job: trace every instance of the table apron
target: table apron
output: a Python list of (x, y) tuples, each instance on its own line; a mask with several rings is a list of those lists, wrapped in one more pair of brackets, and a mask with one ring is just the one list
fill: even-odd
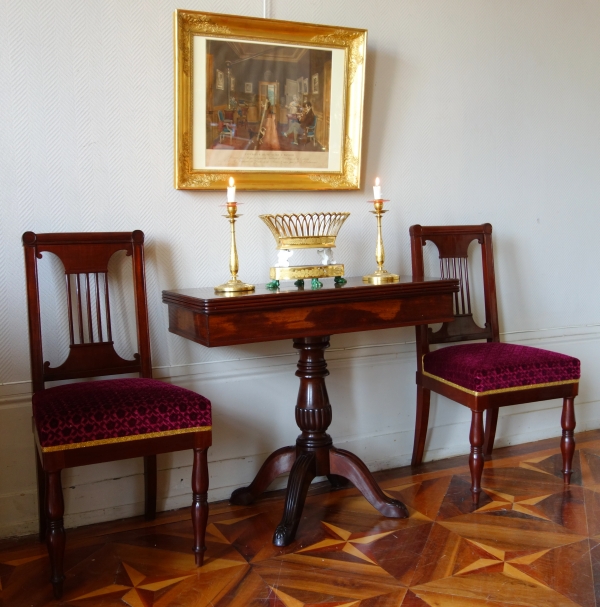
[(276, 310), (251, 311), (218, 313), (203, 313), (169, 302), (169, 331), (208, 347), (252, 343), (298, 337), (326, 335), (453, 321), (453, 293), (438, 294), (350, 303), (329, 304), (292, 307)]

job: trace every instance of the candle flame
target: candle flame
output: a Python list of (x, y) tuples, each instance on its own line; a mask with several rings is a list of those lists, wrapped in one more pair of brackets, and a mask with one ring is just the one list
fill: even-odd
[(379, 177), (376, 177), (375, 184), (375, 186), (379, 186), (380, 185), (380, 181)]
[(233, 187), (235, 183), (233, 177), (230, 177), (229, 180), (229, 187)]

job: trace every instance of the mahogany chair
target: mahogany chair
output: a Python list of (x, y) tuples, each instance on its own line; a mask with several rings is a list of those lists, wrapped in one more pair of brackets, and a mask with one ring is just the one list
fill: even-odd
[[(472, 415), (469, 439), (471, 447), (469, 460), (473, 504), (478, 505), (485, 456), (490, 456), (493, 448), (499, 407), (559, 398), (563, 399), (561, 447), (564, 483), (569, 485), (575, 444), (573, 433), (575, 426), (574, 399), (578, 392), (581, 363), (578, 359), (538, 348), (500, 343), (492, 244), (492, 225), (485, 224), (468, 226), (411, 226), (410, 231), (413, 276), (424, 276), (423, 247), (430, 241), (438, 248), (441, 277), (459, 279), (460, 287), (454, 302), (455, 318), (435, 332), (426, 326), (416, 326), (417, 360), (417, 410), (412, 465), (416, 466), (422, 461), (427, 431), (431, 390), (471, 409)], [(476, 325), (472, 315), (468, 257), (468, 247), (475, 240), (481, 245), (485, 310), (485, 326)], [(475, 340), (486, 342), (449, 346), (430, 351), (431, 344), (449, 344)], [(483, 421), (483, 411), (487, 411), (484, 431)]]
[[(61, 598), (64, 578), (63, 563), (65, 540), (63, 521), (64, 507), (61, 480), (61, 469), (77, 466), (136, 457), (144, 457), (146, 519), (154, 519), (156, 512), (157, 473), (156, 454), (193, 448), (192, 501), (195, 565), (202, 566), (208, 511), (207, 496), (208, 484), (207, 451), (212, 442), (210, 401), (191, 391), (152, 379), (144, 267), (144, 233), (138, 230), (133, 232), (36, 234), (28, 231), (23, 236), (27, 285), (31, 367), (33, 390), (33, 428), (36, 442), (40, 541), (46, 540), (51, 564), (51, 580), (56, 598)], [(38, 261), (46, 252), (56, 255), (64, 265), (69, 344), (69, 352), (65, 361), (57, 367), (44, 360), (43, 350), (38, 277)], [(108, 261), (118, 251), (125, 251), (132, 261), (138, 351), (131, 360), (122, 359), (114, 349), (109, 292)], [(46, 382), (138, 373), (139, 377), (80, 382), (45, 388)]]

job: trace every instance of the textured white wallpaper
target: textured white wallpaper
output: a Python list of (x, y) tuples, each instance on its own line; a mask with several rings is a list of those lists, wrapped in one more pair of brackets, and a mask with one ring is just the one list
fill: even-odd
[[(363, 191), (351, 193), (240, 193), (245, 215), (239, 223), (240, 276), (247, 281), (265, 281), (274, 256), (273, 238), (257, 217), (262, 212), (325, 210), (351, 210), (351, 216), (340, 234), (338, 255), (351, 275), (373, 269), (374, 224), (365, 204), (374, 175), (380, 175), (391, 204), (384, 225), (388, 267), (405, 272), (410, 268), (407, 229), (411, 223), (492, 221), (496, 234), (503, 329), (509, 331), (594, 323), (599, 319), (594, 298), (577, 296), (597, 248), (593, 232), (599, 217), (600, 98), (599, 51), (600, 4), (596, 2), (488, 2), (474, 1), (430, 2), (271, 2), (267, 8), (271, 17), (369, 28), (369, 55), (366, 98)], [(288, 344), (208, 350), (167, 334), (160, 289), (219, 284), (227, 275), (227, 224), (220, 216), (223, 193), (178, 192), (172, 188), (173, 138), (172, 10), (180, 5), (163, 0), (109, 0), (86, 2), (5, 0), (0, 6), (1, 201), (0, 304), (0, 382), (27, 380), (28, 369), (20, 234), (25, 231), (144, 229), (148, 243), (148, 279), (155, 367), (283, 351)], [(190, 1), (185, 8), (262, 16), (262, 1)]]
[[(248, 282), (265, 282), (274, 259), (274, 241), (257, 215), (286, 211), (339, 210), (353, 213), (340, 232), (336, 256), (353, 276), (374, 270), (375, 223), (366, 203), (374, 177), (380, 175), (390, 209), (383, 222), (387, 268), (409, 273), (408, 227), (414, 223), (493, 223), (502, 331), (516, 340), (521, 333), (537, 340), (565, 335), (597, 340), (600, 323), (597, 227), (600, 221), (600, 2), (596, 0), (370, 0), (306, 0), (302, 2), (268, 0), (269, 17), (369, 29), (365, 107), (362, 191), (348, 193), (240, 192), (244, 215), (237, 225), (241, 278)], [(187, 0), (185, 4), (164, 0), (0, 0), (0, 395), (5, 429), (28, 433), (24, 402), (16, 419), (9, 396), (28, 391), (29, 367), (21, 235), (25, 230), (44, 231), (142, 230), (146, 233), (148, 286), (154, 366), (158, 374), (203, 373), (207, 381), (222, 368), (220, 361), (255, 359), (257, 382), (280, 363), (293, 362), (290, 343), (280, 342), (209, 350), (168, 333), (161, 289), (216, 285), (228, 278), (228, 225), (221, 215), (225, 193), (184, 192), (173, 190), (173, 76), (172, 13), (175, 7), (262, 17), (262, 0)], [(397, 344), (412, 340), (411, 329), (333, 337), (331, 349), (373, 352), (384, 343)], [(0, 470), (0, 494), (17, 494), (21, 489), (17, 475), (28, 479), (24, 491), (32, 493), (31, 465), (23, 473), (13, 461)], [(413, 389), (410, 385), (377, 394), (377, 412), (383, 416), (403, 397), (412, 412)], [(583, 357), (584, 374), (598, 366), (599, 347), (564, 346), (563, 350)], [(379, 430), (366, 419), (365, 426), (340, 431), (365, 442), (365, 458), (374, 452), (367, 439)], [(358, 372), (343, 371), (350, 394), (363, 394)], [(269, 445), (241, 441), (239, 455), (265, 453)], [(286, 435), (296, 435), (291, 412), (286, 408), (279, 429)], [(593, 378), (583, 385), (586, 403), (600, 400)], [(296, 384), (291, 372), (278, 379), (292, 399)], [(224, 462), (231, 456), (223, 437), (212, 457)], [(452, 432), (446, 432), (439, 449), (457, 444)], [(270, 420), (268, 407), (253, 422), (259, 427)], [(434, 424), (452, 426), (453, 418), (432, 416)], [(227, 415), (248, 413), (232, 404)], [(412, 382), (412, 358), (407, 356), (407, 376)]]

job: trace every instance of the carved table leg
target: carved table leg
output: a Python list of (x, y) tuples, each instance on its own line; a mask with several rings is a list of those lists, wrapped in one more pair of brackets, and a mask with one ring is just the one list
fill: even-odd
[(273, 537), (273, 544), (277, 546), (288, 546), (294, 539), (295, 535), (301, 516), (307, 492), (310, 485), (315, 475), (315, 455), (312, 453), (304, 453), (297, 458), (293, 466), (289, 477), (285, 501), (284, 513), (281, 521), (277, 527)]
[(275, 478), (283, 474), (287, 474), (291, 470), (296, 458), (296, 446), (287, 446), (279, 449), (272, 453), (263, 464), (251, 484), (247, 487), (242, 487), (233, 491), (230, 498), (230, 503), (236, 505), (249, 505), (263, 492), (264, 492)]
[(349, 479), (373, 507), (377, 509), (382, 515), (393, 518), (406, 518), (410, 515), (405, 505), (398, 500), (389, 497), (383, 492), (362, 460), (352, 453), (345, 450), (338, 449), (333, 447), (330, 451), (330, 468), (331, 472)]

